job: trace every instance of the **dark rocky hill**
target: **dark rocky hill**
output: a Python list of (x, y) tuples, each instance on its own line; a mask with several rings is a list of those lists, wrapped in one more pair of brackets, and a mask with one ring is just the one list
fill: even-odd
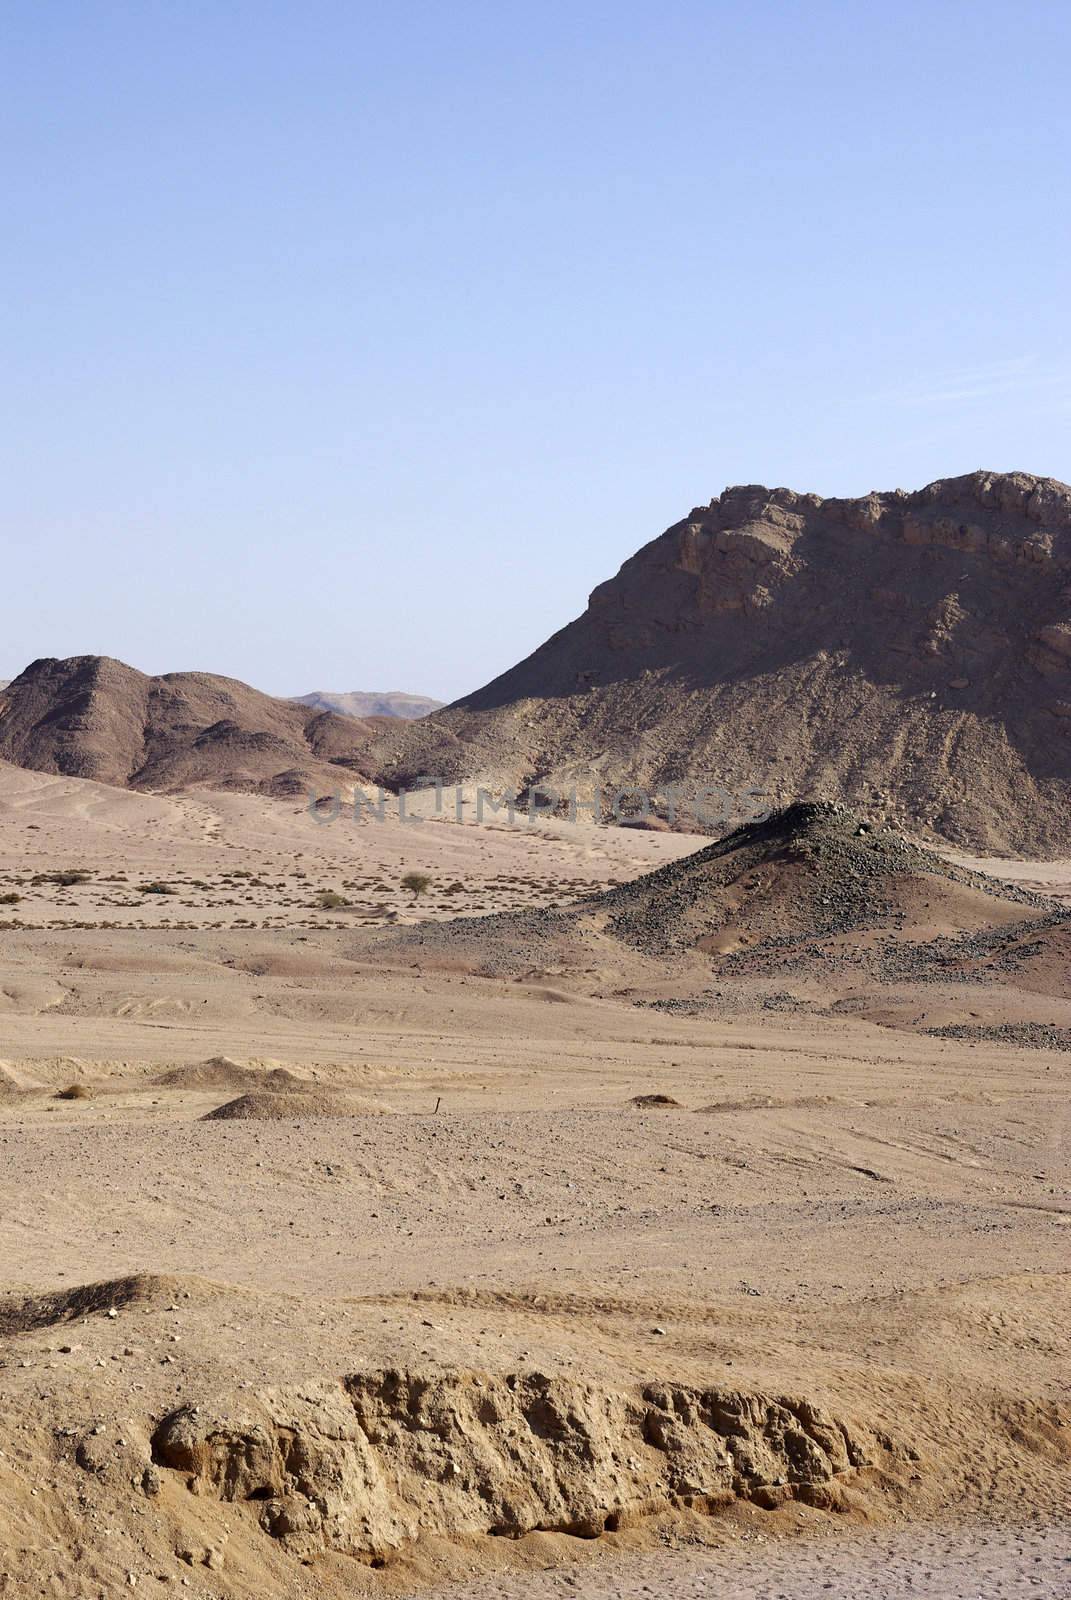
[(839, 800), (974, 849), (1054, 855), (1071, 853), (1071, 488), (1050, 478), (978, 472), (908, 493), (899, 490), (848, 501), (761, 487), (732, 488), (668, 529), (595, 590), (583, 615), (490, 685), (413, 726), (391, 729), (374, 744), (381, 771), (393, 782), (428, 773), (521, 789), (530, 783), (636, 785), (653, 791), (718, 781), (734, 793), (758, 786), (768, 807), (804, 797)]

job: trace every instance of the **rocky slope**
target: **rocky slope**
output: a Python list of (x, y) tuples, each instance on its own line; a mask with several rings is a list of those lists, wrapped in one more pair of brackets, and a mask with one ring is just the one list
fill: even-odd
[(0, 756), (22, 767), (146, 790), (174, 790), (197, 784), (274, 793), (302, 793), (310, 781), (337, 786), (348, 777), (364, 775), (361, 749), (375, 730), (375, 725), (271, 698), (233, 679), (189, 671), (151, 678), (109, 657), (36, 660), (0, 694)]
[(849, 810), (828, 802), (796, 804), (739, 830), (704, 849), (603, 894), (593, 902), (609, 913), (608, 927), (618, 938), (653, 953), (695, 947), (722, 955), (769, 941), (792, 943), (879, 932), (888, 937), (922, 926), (966, 931), (1021, 921), (1030, 913), (1054, 908), (1020, 888), (950, 864), (891, 830), (874, 831)]
[(381, 940), (383, 949), (455, 960), (485, 974), (511, 974), (558, 966), (580, 968), (615, 949), (655, 962), (699, 957), (708, 976), (864, 976), (876, 982), (984, 981), (1013, 972), (1023, 989), (1060, 998), (1071, 997), (1071, 911), (1042, 896), (946, 861), (889, 827), (874, 829), (849, 809), (830, 802), (796, 803), (693, 853), (563, 910), (548, 909), (421, 925)]
[(294, 702), (318, 710), (356, 718), (383, 717), (411, 720), (419, 719), (442, 707), (444, 702), (427, 697), (414, 695), (399, 691), (371, 692), (354, 691), (340, 693), (315, 691), (307, 695), (292, 697)]
[(847, 501), (754, 486), (730, 488), (645, 546), (591, 596), (586, 613), (488, 686), (412, 727), (389, 730), (375, 745), (382, 772), (395, 783), (426, 772), (499, 786), (639, 785), (654, 792), (718, 781), (734, 794), (758, 786), (775, 805), (798, 797), (835, 799), (893, 816), (979, 850), (1058, 855), (1071, 852), (1071, 488), (1050, 478), (977, 472), (909, 493), (898, 490)]

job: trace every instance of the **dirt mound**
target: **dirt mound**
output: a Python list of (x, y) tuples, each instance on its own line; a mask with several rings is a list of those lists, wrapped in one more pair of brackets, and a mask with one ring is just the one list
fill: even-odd
[(386, 1114), (389, 1109), (384, 1105), (324, 1090), (297, 1089), (282, 1093), (253, 1091), (244, 1094), (207, 1113), (201, 1120), (241, 1120), (276, 1121), (307, 1117), (344, 1117)]
[(698, 1115), (713, 1115), (744, 1111), (800, 1109), (822, 1109), (838, 1103), (837, 1097), (828, 1095), (787, 1096), (753, 1095), (740, 1098), (728, 1098), (696, 1108)]
[(0, 1336), (7, 1337), (27, 1333), (96, 1315), (106, 1316), (130, 1305), (158, 1305), (173, 1301), (212, 1298), (222, 1292), (216, 1285), (194, 1276), (147, 1274), (138, 1274), (84, 1285), (48, 1294), (0, 1298)]
[[(637, 786), (662, 798), (655, 809), (666, 813), (669, 785), (689, 793), (714, 780), (734, 795), (758, 788), (777, 805), (799, 795), (876, 808), (979, 850), (1058, 856), (1071, 852), (1071, 487), (1029, 474), (976, 472), (909, 493), (898, 490), (847, 501), (758, 486), (732, 487), (649, 543), (591, 595), (587, 611), (518, 665), (466, 699), (376, 741), (375, 752), (387, 781), (402, 782), (428, 773), (521, 791), (536, 781), (564, 790)], [(739, 819), (755, 812), (749, 798), (734, 813)]]
[(177, 1066), (157, 1076), (153, 1081), (155, 1086), (186, 1090), (232, 1090), (255, 1089), (280, 1093), (306, 1087), (309, 1082), (283, 1067), (267, 1067), (244, 1065), (225, 1056), (217, 1056), (198, 1063)]
[(420, 1537), (521, 1536), (536, 1529), (590, 1537), (675, 1506), (717, 1507), (740, 1497), (771, 1507), (794, 1498), (825, 1507), (847, 1505), (851, 1481), (863, 1468), (908, 1469), (907, 1447), (799, 1399), (722, 1389), (696, 1389), (664, 1381), (613, 1391), (591, 1383), (533, 1373), (384, 1372), (353, 1375), (338, 1384), (269, 1391), (231, 1404), (185, 1407), (163, 1419), (152, 1440), (154, 1461), (178, 1474), (191, 1492), (229, 1501), (262, 1501), (261, 1526), (296, 1554), (312, 1556), (324, 1548), (379, 1562)]
[(43, 1086), (39, 1080), (9, 1061), (0, 1061), (0, 1099), (41, 1089)]
[(325, 792), (367, 772), (360, 753), (378, 725), (267, 696), (235, 680), (194, 671), (149, 677), (109, 657), (86, 656), (35, 661), (0, 694), (0, 755), (19, 766), (145, 790), (173, 790), (197, 784), (283, 795), (305, 793), (309, 784), (323, 784)]

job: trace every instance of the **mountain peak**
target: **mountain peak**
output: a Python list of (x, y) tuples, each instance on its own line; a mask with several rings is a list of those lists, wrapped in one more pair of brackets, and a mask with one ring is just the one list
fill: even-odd
[(757, 485), (732, 486), (645, 545), (592, 594), (586, 611), (508, 673), (416, 726), (382, 752), (388, 779), (429, 772), (521, 789), (530, 784), (640, 787), (655, 797), (670, 785), (698, 787), (715, 780), (732, 794), (759, 786), (781, 805), (804, 793), (886, 812), (899, 823), (974, 849), (1060, 855), (1071, 849), (1071, 487), (1035, 474), (978, 471), (922, 487), (841, 500)]

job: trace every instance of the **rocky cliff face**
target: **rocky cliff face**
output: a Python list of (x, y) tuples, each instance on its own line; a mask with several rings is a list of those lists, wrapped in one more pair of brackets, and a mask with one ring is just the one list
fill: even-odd
[(537, 1530), (594, 1538), (625, 1523), (681, 1506), (711, 1510), (745, 1499), (770, 1509), (794, 1499), (821, 1508), (848, 1509), (856, 1479), (910, 1470), (911, 1449), (805, 1400), (655, 1382), (621, 1393), (542, 1374), (396, 1372), (354, 1374), (340, 1384), (308, 1385), (298, 1394), (269, 1390), (236, 1406), (188, 1406), (163, 1419), (152, 1440), (154, 1460), (202, 1497), (261, 1504), (260, 1526), (300, 1558), (314, 1560), (326, 1548), (381, 1565), (398, 1549), (430, 1535), (471, 1538), (489, 1534), (516, 1538)]
[(644, 547), (592, 595), (586, 612), (519, 665), (470, 697), (377, 747), (384, 772), (396, 780), (421, 771), (512, 784), (603, 780), (652, 788), (717, 780), (733, 791), (758, 786), (773, 804), (799, 797), (837, 799), (929, 829), (963, 846), (1052, 854), (1071, 850), (1071, 488), (1050, 478), (979, 472), (922, 488), (841, 500), (755, 486), (731, 488)]
[(361, 721), (266, 696), (233, 681), (195, 672), (150, 678), (101, 656), (37, 662), (0, 693), (0, 756), (26, 766), (149, 789), (201, 783), (299, 793), (307, 782), (374, 777), (396, 786), (423, 774), (520, 790), (536, 782), (582, 793), (638, 786), (663, 803), (672, 785), (690, 793), (714, 784), (730, 797), (716, 830), (795, 799), (833, 799), (974, 849), (1047, 855), (1071, 854), (1071, 488), (1048, 478), (978, 472), (923, 488), (841, 500), (755, 486), (729, 489), (645, 546), (592, 595), (586, 612), (518, 665), (468, 698), (417, 722)]

